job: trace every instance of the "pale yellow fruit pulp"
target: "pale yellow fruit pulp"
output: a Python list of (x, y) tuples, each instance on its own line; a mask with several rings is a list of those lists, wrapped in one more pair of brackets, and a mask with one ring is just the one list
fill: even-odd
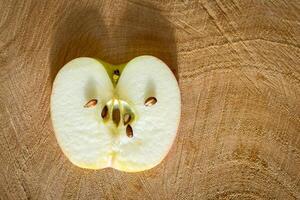
[[(51, 117), (57, 140), (64, 153), (72, 163), (82, 168), (99, 169), (107, 167), (111, 167), (122, 171), (133, 172), (141, 171), (152, 168), (161, 162), (168, 152), (175, 138), (180, 118), (180, 109), (181, 105), (180, 96), (180, 91), (176, 79), (168, 67), (160, 60), (152, 56), (139, 56), (130, 61), (129, 63), (115, 67), (99, 60), (91, 58), (78, 58), (71, 61), (62, 68), (57, 75), (54, 82), (51, 98)], [(134, 114), (134, 119), (131, 123), (134, 136), (131, 138), (126, 135), (126, 127), (121, 122), (117, 128), (111, 119), (105, 120), (101, 118), (101, 112), (104, 106), (112, 100), (122, 102), (120, 109), (122, 114), (129, 108)], [(144, 105), (144, 100), (153, 95), (157, 100), (156, 104), (148, 107)], [(91, 108), (84, 108), (84, 105), (91, 99), (98, 99), (97, 105)], [(119, 69), (121, 75), (116, 84), (112, 77), (114, 69)]]

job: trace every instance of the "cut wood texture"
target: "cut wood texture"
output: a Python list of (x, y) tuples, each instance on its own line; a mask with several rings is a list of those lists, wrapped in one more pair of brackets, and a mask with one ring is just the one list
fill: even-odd
[[(69, 0), (0, 0), (0, 195), (0, 199), (6, 200), (17, 199), (148, 199), (178, 200), (197, 199), (300, 199), (300, 4), (299, 0), (193, 1), (186, 0), (178, 1), (147, 1), (133, 0), (129, 1)], [(97, 57), (112, 63), (123, 63), (141, 54), (149, 54), (159, 57), (168, 64), (178, 79), (182, 97), (182, 116), (177, 138), (169, 154), (160, 165), (148, 171), (137, 173), (124, 173), (111, 169), (97, 170), (85, 170), (72, 165), (63, 154), (57, 143), (51, 123), (49, 105), (52, 83), (59, 69), (67, 62), (74, 58), (81, 56)]]

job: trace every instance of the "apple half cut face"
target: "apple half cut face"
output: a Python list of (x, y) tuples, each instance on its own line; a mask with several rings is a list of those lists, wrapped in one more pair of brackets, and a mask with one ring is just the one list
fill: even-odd
[(154, 56), (138, 56), (126, 64), (115, 66), (96, 59), (84, 57), (75, 59), (66, 64), (59, 72), (56, 77), (53, 86), (51, 98), (51, 118), (57, 140), (63, 152), (72, 163), (82, 168), (97, 169), (109, 167), (128, 172), (136, 172), (149, 169), (160, 163), (169, 151), (175, 138), (180, 118), (181, 107), (180, 92), (176, 79), (166, 64)]

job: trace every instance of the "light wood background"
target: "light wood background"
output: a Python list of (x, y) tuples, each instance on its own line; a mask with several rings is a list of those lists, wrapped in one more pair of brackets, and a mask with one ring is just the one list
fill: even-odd
[[(209, 199), (300, 199), (300, 19), (300, 0), (245, 0), (173, 1), (167, 0), (159, 1), (121, 0), (117, 1), (79, 0), (0, 0), (0, 184), (0, 199), (6, 200), (17, 199), (158, 199), (166, 200)], [(154, 169), (139, 173), (124, 173), (110, 169), (96, 171), (77, 168), (68, 161), (58, 146), (52, 129), (49, 110), (49, 101), (53, 79), (62, 65), (75, 57), (82, 56), (98, 57), (112, 63), (123, 63), (140, 54), (151, 54), (159, 57), (168, 64), (178, 79), (182, 95), (182, 117), (176, 141), (166, 159)]]

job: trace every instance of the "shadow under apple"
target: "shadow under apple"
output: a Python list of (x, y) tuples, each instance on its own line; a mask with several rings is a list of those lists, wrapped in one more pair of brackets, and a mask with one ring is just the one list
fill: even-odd
[[(71, 60), (80, 57), (90, 57), (106, 59), (110, 58), (105, 53), (105, 48), (103, 47), (109, 48), (108, 37), (109, 34), (103, 23), (102, 18), (99, 11), (95, 9), (81, 9), (77, 8), (70, 12), (66, 18), (60, 22), (56, 33), (53, 39), (54, 43), (52, 50), (50, 59), (51, 67), (50, 71), (51, 75), (52, 83), (54, 80), (56, 75), (62, 66)], [(61, 16), (62, 20), (65, 17)]]
[(69, 13), (64, 13), (68, 17), (62, 17), (63, 20), (59, 23), (57, 31), (53, 39), (54, 43), (51, 52), (51, 66), (50, 70), (52, 82), (61, 67), (72, 59), (79, 57), (91, 57), (98, 58), (107, 62), (115, 64), (125, 63), (137, 56), (146, 54), (155, 56), (163, 60), (170, 68), (178, 80), (177, 55), (176, 45), (174, 37), (174, 33), (169, 21), (157, 10), (150, 5), (138, 6), (131, 4), (129, 1), (122, 16), (112, 16), (109, 18), (118, 17), (106, 26), (102, 20), (108, 18), (101, 15), (101, 10), (93, 8), (79, 8), (75, 9)]
[(178, 80), (177, 53), (176, 44), (174, 34), (174, 30), (169, 21), (162, 15), (160, 11), (156, 9), (150, 3), (143, 2), (143, 5), (136, 6), (136, 4), (128, 3), (125, 11), (122, 16), (117, 22), (111, 35), (112, 46), (118, 46), (118, 47), (111, 58), (112, 62), (119, 62), (124, 63), (129, 61), (135, 57), (142, 55), (152, 55), (158, 57), (166, 63), (172, 71)]

